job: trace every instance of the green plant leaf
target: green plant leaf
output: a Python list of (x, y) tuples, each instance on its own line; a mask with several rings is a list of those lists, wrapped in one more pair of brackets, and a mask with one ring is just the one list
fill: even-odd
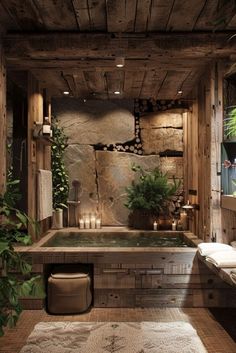
[[(32, 281), (29, 289), (27, 279), (25, 282), (25, 275), (30, 276), (31, 266), (24, 258), (21, 253), (15, 251), (15, 244), (17, 241), (26, 245), (32, 242), (30, 236), (27, 232), (27, 227), (28, 223), (36, 229), (38, 228), (38, 223), (34, 221), (23, 212), (14, 207), (16, 202), (21, 197), (17, 188), (20, 181), (13, 181), (12, 167), (7, 172), (8, 179), (6, 193), (2, 196), (0, 196), (0, 213), (3, 214), (0, 225), (0, 260), (4, 267), (5, 272), (4, 276), (0, 277), (0, 336), (4, 336), (4, 327), (9, 326), (14, 327), (22, 310), (19, 302), (19, 298), (21, 290), (21, 286), (23, 283), (23, 291), (26, 292), (30, 290), (30, 293), (37, 293), (37, 285), (40, 285), (39, 280)], [(22, 227), (26, 228), (26, 232), (22, 230)]]
[(0, 241), (0, 255), (5, 251), (11, 250), (10, 249), (8, 241)]
[[(67, 141), (68, 139), (64, 132), (63, 128), (60, 127), (56, 118), (53, 118), (52, 121), (53, 139), (53, 143), (51, 151), (52, 178), (53, 184), (53, 208), (56, 209), (61, 207), (61, 205), (66, 205), (67, 200), (68, 200), (69, 184), (67, 172), (65, 171), (64, 156), (64, 151), (67, 145)], [(62, 207), (68, 207), (64, 206)]]

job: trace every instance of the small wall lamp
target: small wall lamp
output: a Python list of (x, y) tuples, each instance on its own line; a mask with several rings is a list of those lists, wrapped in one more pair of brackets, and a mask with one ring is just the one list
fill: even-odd
[(195, 210), (199, 210), (200, 208), (199, 204), (190, 204), (190, 202), (188, 199), (187, 204), (183, 205), (182, 208), (186, 211), (191, 211), (195, 209)]

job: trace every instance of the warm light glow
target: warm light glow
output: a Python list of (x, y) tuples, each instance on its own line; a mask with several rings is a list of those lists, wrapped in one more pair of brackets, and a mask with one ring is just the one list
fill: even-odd
[(182, 94), (184, 92), (181, 90), (182, 89), (178, 90), (178, 94)]
[(125, 63), (125, 61), (124, 57), (118, 57), (115, 59), (115, 63), (116, 67), (120, 68), (123, 67), (124, 67)]
[(120, 93), (120, 91), (114, 91), (114, 94), (119, 95)]
[(69, 95), (70, 92), (68, 91), (63, 91), (64, 96), (65, 95)]

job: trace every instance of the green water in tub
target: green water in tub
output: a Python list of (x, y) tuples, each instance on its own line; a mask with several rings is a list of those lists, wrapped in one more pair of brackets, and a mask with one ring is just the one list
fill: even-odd
[(165, 232), (161, 233), (157, 232), (140, 231), (136, 232), (80, 232), (81, 231), (75, 232), (57, 231), (50, 240), (43, 244), (43, 247), (193, 247), (185, 241), (183, 234), (176, 232)]

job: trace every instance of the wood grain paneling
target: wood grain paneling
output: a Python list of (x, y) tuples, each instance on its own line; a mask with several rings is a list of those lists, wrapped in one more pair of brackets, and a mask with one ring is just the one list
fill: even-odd
[(5, 189), (6, 177), (6, 75), (5, 58), (3, 49), (1, 41), (0, 42), (0, 152), (0, 195), (4, 194)]
[[(146, 99), (154, 96), (160, 99), (174, 99), (179, 98), (177, 93), (180, 88), (183, 92), (180, 98), (187, 98), (192, 88), (196, 84), (206, 65), (215, 57), (224, 57), (231, 54), (234, 49), (234, 43), (227, 43), (228, 35), (224, 34), (201, 34), (192, 33), (187, 36), (180, 33), (176, 34), (155, 34), (130, 36), (120, 33), (113, 36), (106, 34), (78, 34), (74, 33), (69, 35), (62, 33), (59, 37), (52, 34), (42, 35), (8, 35), (4, 41), (8, 67), (12, 70), (25, 69), (33, 70), (34, 74), (44, 87), (48, 88), (53, 96), (61, 96), (64, 89), (70, 90), (72, 96), (91, 98), (94, 92), (102, 99), (111, 97), (112, 85), (119, 82), (122, 89), (123, 97), (130, 98), (136, 98), (141, 97)], [(115, 66), (115, 60), (116, 56), (125, 56), (125, 68), (118, 70)]]
[(106, 4), (105, 0), (96, 1), (88, 0), (72, 0), (78, 25), (80, 30), (83, 31), (105, 31), (107, 27), (107, 21), (106, 23), (107, 18), (106, 13)]
[[(19, 2), (16, 0), (7, 1), (9, 0), (2, 0), (1, 3), (7, 12), (10, 19), (11, 21), (12, 19), (17, 23), (16, 27), (19, 27), (18, 26), (23, 30), (31, 30), (33, 31), (37, 29), (41, 30), (44, 26), (44, 22), (40, 13), (35, 5), (35, 3), (31, 1), (25, 1)], [(11, 24), (9, 23), (7, 27), (9, 26), (11, 29)], [(15, 25), (13, 27), (15, 30)]]
[(18, 29), (25, 30), (30, 30), (41, 29), (45, 31), (67, 30), (88, 31), (127, 32), (134, 33), (150, 31), (185, 31), (199, 30), (203, 31), (210, 30), (235, 29), (235, 22), (232, 20), (235, 14), (235, 3), (233, 0), (223, 1), (207, 0), (196, 0), (192, 3), (188, 1), (172, 0), (107, 0), (109, 1), (101, 0), (95, 1), (91, 0), (53, 1), (54, 0), (34, 1), (26, 0), (20, 3), (15, 0), (2, 1), (3, 9), (2, 25), (5, 27), (5, 31)]
[(193, 4), (188, 0), (175, 0), (172, 9), (167, 26), (167, 30), (176, 31), (174, 30), (185, 31), (191, 31), (194, 27), (199, 15), (201, 12), (205, 4), (205, 0), (198, 0), (194, 2), (194, 7)]
[(134, 23), (135, 19), (136, 7), (137, 0), (128, 0), (130, 1), (122, 0), (108, 0), (106, 1), (107, 7), (107, 28), (108, 32), (133, 32), (134, 30)]
[[(44, 28), (47, 28), (49, 30), (74, 30), (78, 29), (76, 19), (74, 15), (74, 10), (72, 5), (70, 1), (58, 0), (56, 2), (52, 0), (48, 0), (46, 1), (37, 1), (33, 2), (37, 8), (39, 14), (43, 22)], [(57, 14), (57, 16), (54, 15)]]

